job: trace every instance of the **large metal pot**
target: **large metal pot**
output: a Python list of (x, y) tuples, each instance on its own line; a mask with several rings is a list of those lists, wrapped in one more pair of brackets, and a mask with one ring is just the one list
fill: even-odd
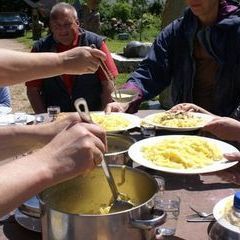
[(111, 170), (120, 192), (125, 194), (137, 205), (134, 208), (119, 212), (109, 214), (101, 215), (97, 213), (100, 208), (109, 205), (112, 195), (109, 187), (103, 174), (103, 170), (99, 167), (84, 177), (79, 177), (50, 188), (40, 194), (41, 217), (42, 225), (42, 234), (43, 240), (128, 240), (149, 240), (155, 238), (155, 227), (161, 225), (165, 220), (165, 214), (160, 210), (154, 209), (153, 202), (154, 195), (158, 192), (158, 186), (156, 180), (144, 172), (139, 170), (121, 166), (111, 165)]
[(128, 150), (130, 146), (136, 142), (137, 141), (133, 138), (127, 135), (121, 134), (108, 134), (107, 137), (108, 147), (108, 151), (105, 155), (105, 158), (108, 163), (113, 164), (127, 165), (130, 166), (132, 165), (132, 161), (129, 157), (128, 154)]

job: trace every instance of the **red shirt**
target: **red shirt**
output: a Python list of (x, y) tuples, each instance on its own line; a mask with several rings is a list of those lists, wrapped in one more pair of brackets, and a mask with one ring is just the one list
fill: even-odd
[[(109, 70), (115, 78), (118, 74), (118, 71), (114, 62), (111, 56), (111, 54), (107, 47), (106, 43), (103, 41), (101, 46), (100, 49), (102, 51), (106, 54), (106, 60), (105, 62)], [(66, 46), (59, 43), (57, 43), (57, 47), (56, 48), (57, 52), (63, 52), (69, 50), (78, 46), (79, 45), (80, 35), (77, 34), (73, 42), (72, 46)], [(70, 75), (64, 74), (65, 75), (61, 75), (68, 93), (71, 95), (74, 78), (74, 75)], [(37, 79), (39, 80), (34, 80), (26, 82), (25, 85), (28, 87), (36, 87), (41, 88), (43, 83), (44, 79)], [(103, 81), (106, 80), (105, 74), (104, 73), (101, 68), (98, 68), (97, 72), (96, 73), (99, 79)], [(33, 48), (32, 51), (32, 52), (36, 52)]]

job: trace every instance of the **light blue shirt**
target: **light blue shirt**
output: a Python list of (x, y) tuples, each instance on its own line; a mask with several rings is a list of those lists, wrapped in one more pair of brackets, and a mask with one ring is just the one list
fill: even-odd
[(11, 100), (10, 91), (8, 87), (1, 87), (0, 90), (0, 106), (4, 106), (9, 107), (11, 106)]

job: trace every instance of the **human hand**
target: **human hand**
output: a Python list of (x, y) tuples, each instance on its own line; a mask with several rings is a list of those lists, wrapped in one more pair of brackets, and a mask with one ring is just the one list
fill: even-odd
[(61, 132), (48, 144), (36, 153), (41, 156), (41, 162), (51, 177), (50, 184), (52, 185), (84, 173), (90, 170), (102, 161), (103, 154), (106, 150), (106, 137), (105, 133), (101, 128), (94, 124), (82, 123), (77, 122), (72, 124), (67, 127)]
[(235, 153), (230, 153), (224, 154), (224, 157), (231, 161), (240, 161), (240, 152), (233, 152)]
[(182, 104), (178, 104), (172, 107), (169, 111), (174, 112), (180, 111), (187, 112), (197, 112), (202, 113), (209, 114), (213, 115), (211, 113), (204, 109), (194, 104), (190, 103), (180, 103)]
[(113, 102), (108, 104), (107, 105), (104, 111), (106, 112), (104, 113), (119, 112), (124, 112), (128, 109), (129, 105), (130, 104), (121, 103), (117, 102)]
[(240, 122), (231, 118), (225, 117), (217, 117), (213, 119), (213, 120), (206, 124), (202, 130), (210, 133), (224, 140), (233, 141), (240, 141)]
[(79, 115), (77, 112), (70, 112), (66, 113), (62, 113), (58, 114), (56, 121), (48, 122), (41, 124), (37, 125), (33, 125), (31, 126), (39, 136), (40, 140), (38, 140), (44, 144), (46, 144), (50, 141), (59, 133), (66, 127), (75, 122), (81, 122), (81, 118), (80, 120)]
[(81, 74), (94, 73), (99, 67), (101, 61), (105, 61), (106, 55), (101, 51), (97, 49), (93, 49), (89, 47), (77, 47), (67, 51), (59, 53), (60, 60), (62, 63), (61, 65), (63, 69), (63, 72), (67, 74)]

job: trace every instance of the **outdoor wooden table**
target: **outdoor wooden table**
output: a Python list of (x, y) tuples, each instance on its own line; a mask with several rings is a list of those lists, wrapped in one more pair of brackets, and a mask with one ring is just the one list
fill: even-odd
[[(210, 174), (194, 175), (179, 175), (166, 173), (152, 170), (141, 167), (144, 170), (151, 174), (162, 176), (166, 182), (166, 191), (170, 191), (176, 193), (181, 199), (180, 213), (178, 221), (177, 230), (175, 236), (167, 238), (165, 239), (176, 240), (204, 240), (208, 239), (208, 232), (212, 224), (205, 222), (190, 223), (185, 220), (186, 216), (193, 213), (189, 207), (191, 205), (196, 208), (208, 212), (212, 211), (214, 205), (221, 199), (229, 195), (233, 194), (235, 189), (239, 188), (240, 183), (239, 164), (238, 165), (229, 169)], [(0, 223), (0, 240), (36, 240), (41, 239), (41, 234), (29, 231), (18, 225), (15, 221), (12, 215), (6, 222)], [(157, 112), (157, 110), (143, 110), (135, 114), (141, 117)], [(135, 138), (138, 138), (137, 133)]]

